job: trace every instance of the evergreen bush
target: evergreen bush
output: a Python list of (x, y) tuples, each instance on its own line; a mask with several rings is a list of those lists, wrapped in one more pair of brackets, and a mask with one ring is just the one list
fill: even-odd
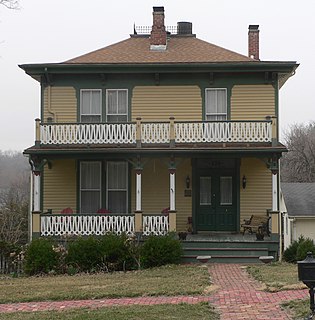
[(24, 272), (28, 275), (33, 275), (43, 273), (48, 273), (57, 269), (58, 267), (58, 253), (54, 251), (53, 244), (49, 239), (42, 238), (38, 238), (33, 240), (29, 245), (26, 250), (25, 255), (24, 268)]
[(181, 259), (182, 251), (182, 247), (180, 241), (176, 239), (173, 234), (169, 234), (164, 236), (150, 236), (144, 243), (141, 249), (141, 265), (146, 268), (156, 267), (168, 264), (176, 264), (180, 263)]
[(88, 272), (97, 271), (102, 262), (102, 254), (100, 248), (99, 241), (94, 237), (89, 237), (85, 238), (81, 237), (83, 238), (78, 238), (68, 244), (68, 254), (66, 258), (66, 262), (68, 267), (75, 268), (79, 271)]
[(296, 239), (285, 251), (284, 250), (283, 257), (286, 262), (292, 263), (296, 263), (298, 261), (304, 260), (306, 256), (309, 251), (315, 254), (315, 246), (313, 240), (309, 238), (305, 238), (302, 236), (299, 237), (297, 241)]

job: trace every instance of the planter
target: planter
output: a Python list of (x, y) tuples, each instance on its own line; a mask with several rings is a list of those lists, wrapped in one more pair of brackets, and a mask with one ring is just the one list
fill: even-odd
[(263, 241), (264, 239), (264, 234), (262, 233), (256, 233), (256, 240), (259, 241)]
[(180, 240), (186, 240), (187, 236), (187, 232), (180, 232), (178, 233), (179, 239)]

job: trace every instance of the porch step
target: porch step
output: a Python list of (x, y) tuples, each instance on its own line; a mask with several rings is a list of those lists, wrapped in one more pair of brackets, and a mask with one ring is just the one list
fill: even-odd
[(270, 241), (266, 242), (262, 241), (244, 242), (238, 241), (182, 241), (183, 253), (182, 259), (183, 263), (198, 263), (197, 256), (211, 256), (209, 263), (213, 262), (226, 263), (260, 263), (259, 256), (272, 255), (277, 257), (277, 243)]

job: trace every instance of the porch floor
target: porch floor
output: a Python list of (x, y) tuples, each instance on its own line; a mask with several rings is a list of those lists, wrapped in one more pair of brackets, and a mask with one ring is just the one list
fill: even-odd
[(192, 234), (188, 234), (186, 240), (187, 241), (202, 241), (229, 242), (254, 242), (271, 241), (271, 237), (270, 237), (266, 235), (264, 236), (264, 240), (260, 241), (256, 240), (256, 234), (251, 234), (245, 233), (244, 235), (241, 233), (233, 233), (225, 232), (227, 233), (217, 232), (202, 232), (204, 233)]

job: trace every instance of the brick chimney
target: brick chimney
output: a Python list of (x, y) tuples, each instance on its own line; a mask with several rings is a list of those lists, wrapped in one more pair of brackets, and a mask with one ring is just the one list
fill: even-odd
[(167, 34), (165, 29), (164, 20), (165, 19), (164, 12), (164, 7), (153, 7), (153, 24), (151, 32), (150, 41), (150, 49), (153, 50), (161, 51), (166, 50), (167, 38)]
[(249, 25), (248, 38), (248, 56), (253, 59), (258, 60), (259, 60), (259, 25)]

